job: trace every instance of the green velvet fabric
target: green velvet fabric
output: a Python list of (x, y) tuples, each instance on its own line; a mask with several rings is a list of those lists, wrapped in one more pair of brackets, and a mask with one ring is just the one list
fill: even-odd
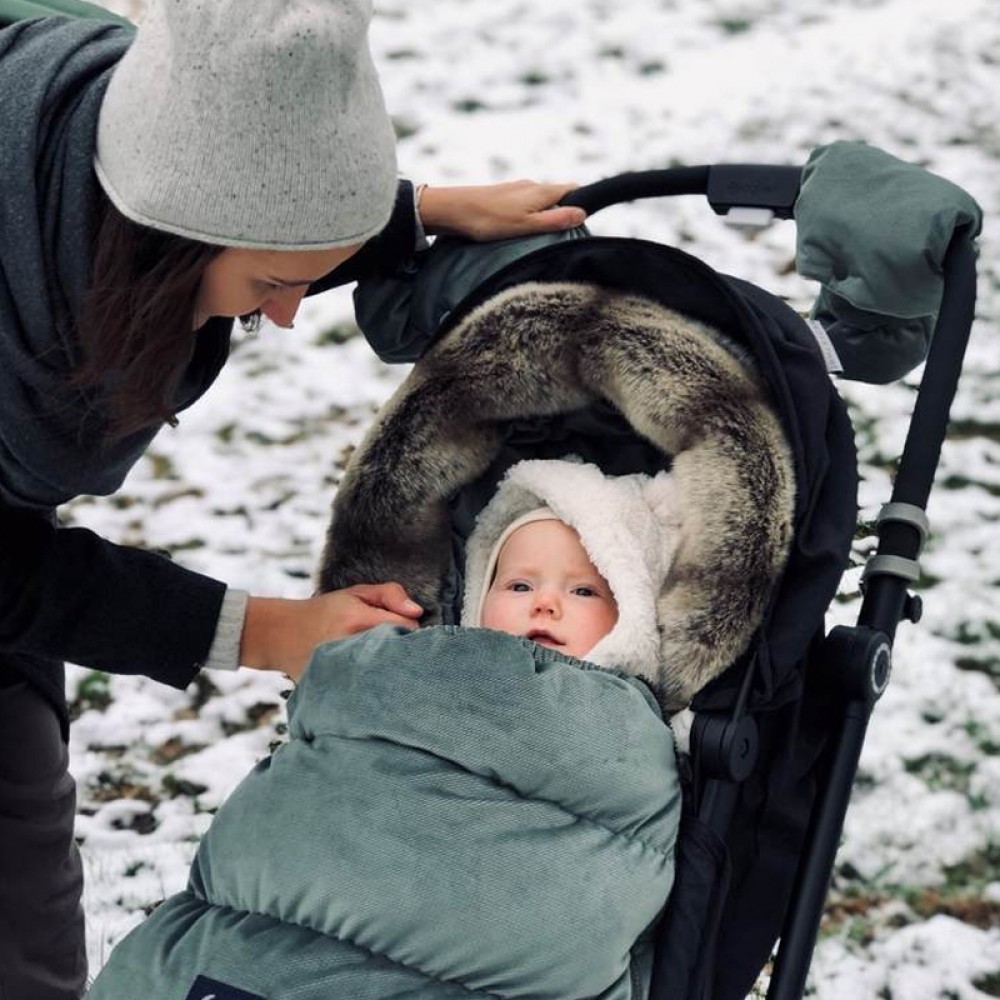
[(115, 950), (89, 995), (91, 1000), (120, 1000), (137, 996), (183, 1000), (198, 974), (273, 1000), (477, 997), (638, 1000), (648, 993), (651, 928), (670, 891), (680, 802), (673, 739), (648, 691), (638, 682), (499, 632), (443, 626), (409, 633), (388, 626), (320, 648), (289, 703), (290, 742), (260, 763), (223, 805), (202, 843), (187, 891), (168, 900)]
[(888, 382), (900, 377), (925, 359), (943, 293), (942, 263), (952, 236), (959, 232), (971, 239), (980, 232), (982, 213), (974, 199), (958, 186), (922, 168), (862, 143), (839, 142), (813, 150), (804, 171), (802, 187), (794, 211), (797, 228), (797, 269), (803, 276), (817, 280), (823, 286), (811, 314), (824, 325), (840, 356), (845, 377), (872, 382)]
[(0, 0), (0, 26), (11, 24), (20, 20), (50, 16), (62, 16), (103, 20), (127, 25), (131, 24), (128, 20), (98, 5), (80, 0)]

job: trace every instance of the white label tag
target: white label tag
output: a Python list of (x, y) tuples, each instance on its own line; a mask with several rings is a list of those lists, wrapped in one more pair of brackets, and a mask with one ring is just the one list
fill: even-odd
[(813, 335), (824, 361), (828, 373), (835, 374), (843, 373), (843, 367), (836, 350), (830, 338), (825, 329), (819, 321), (812, 319), (805, 319), (806, 324)]

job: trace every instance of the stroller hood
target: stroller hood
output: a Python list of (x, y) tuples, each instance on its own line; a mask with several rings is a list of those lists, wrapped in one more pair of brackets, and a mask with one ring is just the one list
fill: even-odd
[(663, 468), (672, 460), (680, 528), (670, 571), (659, 584), (657, 613), (660, 636), (659, 670), (651, 683), (664, 709), (675, 711), (744, 652), (762, 620), (789, 550), (794, 502), (793, 461), (766, 385), (740, 357), (740, 350), (716, 330), (653, 301), (587, 283), (525, 283), (499, 293), (469, 313), (421, 361), (386, 406), (352, 460), (337, 496), (319, 583), (324, 591), (371, 580), (398, 579), (427, 610), (427, 624), (456, 619), (455, 608), (441, 608), (445, 583), (462, 559), (453, 557), (449, 501), (486, 472), (502, 450), (509, 421), (577, 412), (595, 403), (609, 404), (660, 453)]
[[(415, 273), (363, 282), (356, 295), (360, 323), (367, 339), (384, 358), (412, 360), (419, 354), (412, 344), (446, 336), (477, 308), (503, 292), (528, 282), (583, 282), (648, 298), (724, 334), (728, 344), (738, 344), (766, 381), (794, 462), (795, 498), (794, 533), (786, 567), (753, 646), (754, 669), (748, 706), (775, 708), (796, 698), (801, 689), (800, 665), (820, 629), (847, 562), (856, 524), (857, 476), (853, 433), (845, 408), (832, 383), (814, 337), (800, 316), (779, 298), (746, 281), (722, 274), (684, 251), (643, 240), (590, 236), (577, 231), (485, 245), (440, 237)], [(463, 490), (447, 506), (455, 527), (456, 554), (474, 519), (509, 466), (524, 458), (556, 458), (574, 452), (611, 474), (654, 473), (663, 468), (662, 453), (644, 446), (642, 438), (608, 404), (556, 418), (538, 418), (499, 433), (507, 439), (484, 481)], [(744, 672), (733, 669), (699, 692), (695, 707), (727, 710), (736, 701)], [(460, 580), (441, 594), (445, 621), (458, 621), (447, 606), (461, 594)], [(593, 448), (594, 434), (600, 434), (600, 448)]]

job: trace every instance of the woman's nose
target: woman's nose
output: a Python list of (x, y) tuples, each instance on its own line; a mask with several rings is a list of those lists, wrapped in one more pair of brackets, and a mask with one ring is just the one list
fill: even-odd
[(272, 293), (261, 306), (259, 311), (278, 327), (290, 327), (293, 321), (306, 290), (303, 286), (285, 289)]

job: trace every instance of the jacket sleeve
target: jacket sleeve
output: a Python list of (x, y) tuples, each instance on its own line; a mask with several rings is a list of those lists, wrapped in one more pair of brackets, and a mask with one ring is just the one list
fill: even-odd
[(964, 189), (922, 168), (863, 143), (839, 142), (813, 150), (804, 171), (801, 191), (794, 208), (797, 231), (797, 269), (803, 276), (817, 280), (822, 286), (811, 314), (825, 326), (838, 352), (845, 377), (868, 382), (887, 382), (899, 378), (925, 359), (943, 294), (942, 262), (952, 237), (960, 233), (971, 240), (981, 231), (982, 209)]
[(412, 260), (393, 274), (371, 274), (360, 281), (354, 293), (355, 312), (359, 328), (380, 358), (386, 363), (410, 363), (420, 358), (439, 337), (442, 325), (458, 304), (481, 284), (508, 265), (526, 255), (549, 245), (589, 237), (588, 229), (582, 226), (575, 229), (480, 243), (457, 237), (437, 237), (431, 248), (414, 255)]
[(213, 640), (226, 587), (223, 583), (183, 568), (154, 552), (115, 545), (84, 528), (57, 528), (41, 514), (0, 505), (0, 650), (67, 660), (113, 673), (142, 674), (180, 689), (188, 685), (206, 658)]
[(350, 259), (310, 286), (307, 294), (311, 295), (350, 283), (369, 276), (393, 273), (413, 260), (416, 252), (417, 235), (413, 185), (408, 180), (401, 180), (398, 185), (396, 198), (392, 214), (386, 226), (377, 236), (370, 240)]

